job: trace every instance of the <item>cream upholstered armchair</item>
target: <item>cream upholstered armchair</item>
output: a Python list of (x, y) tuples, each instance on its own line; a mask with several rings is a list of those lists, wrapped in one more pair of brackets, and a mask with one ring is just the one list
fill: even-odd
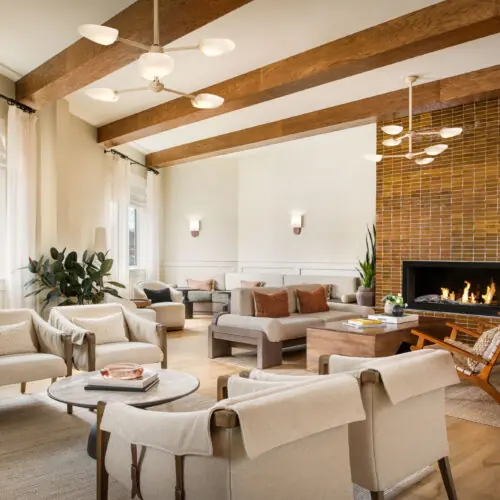
[(91, 305), (56, 307), (52, 308), (48, 321), (55, 327), (66, 333), (71, 335), (73, 346), (73, 363), (78, 370), (91, 371), (101, 368), (111, 363), (128, 362), (148, 364), (161, 362), (162, 369), (167, 367), (167, 345), (166, 328), (159, 324), (148, 320), (137, 315), (120, 304)]
[(160, 281), (139, 281), (134, 287), (134, 298), (139, 299), (146, 299), (148, 298), (144, 290), (146, 289), (156, 291), (169, 288), (172, 302), (162, 302), (152, 303), (150, 307), (156, 312), (157, 322), (171, 330), (183, 329), (185, 324), (185, 307), (183, 303), (182, 293), (171, 286)]
[[(356, 380), (347, 375), (292, 387), (277, 387), (221, 401), (208, 410), (188, 413), (150, 412), (115, 403), (98, 406), (97, 499), (107, 500), (109, 476), (131, 492), (131, 497), (147, 500), (243, 500), (267, 499), (282, 500), (324, 499), (353, 500), (353, 493), (350, 472), (348, 444), (348, 423), (365, 417)], [(338, 398), (330, 397), (334, 391)]]
[(28, 309), (13, 309), (11, 310), (0, 310), (0, 385), (21, 384), (21, 393), (26, 391), (26, 382), (68, 376), (72, 374), (72, 350), (71, 337), (48, 324), (35, 311)]

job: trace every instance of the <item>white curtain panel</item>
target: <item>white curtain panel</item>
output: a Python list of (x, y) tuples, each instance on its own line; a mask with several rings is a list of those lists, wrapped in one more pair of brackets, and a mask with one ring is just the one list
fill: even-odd
[(126, 298), (129, 296), (129, 238), (128, 215), (128, 209), (130, 201), (130, 165), (128, 161), (113, 156), (114, 160), (112, 167), (111, 184), (111, 190), (110, 217), (108, 234), (110, 234), (110, 257), (114, 259), (114, 263), (112, 271), (113, 279), (121, 283), (127, 287), (126, 290), (120, 290), (120, 295)]
[(145, 230), (144, 238), (141, 237), (141, 250), (142, 260), (141, 264), (146, 270), (146, 275), (148, 280), (159, 280), (159, 264), (160, 242), (159, 234), (160, 232), (160, 208), (161, 203), (160, 182), (160, 176), (148, 171), (147, 178), (147, 192), (146, 196), (147, 200), (146, 209), (144, 220)]
[(14, 106), (10, 106), (8, 112), (7, 135), (7, 203), (6, 246), (6, 266), (7, 308), (33, 307), (33, 300), (24, 298), (24, 283), (32, 277), (27, 270), (18, 270), (27, 265), (29, 257), (38, 258), (36, 245), (37, 193), (37, 132), (36, 128), (37, 116), (22, 111)]

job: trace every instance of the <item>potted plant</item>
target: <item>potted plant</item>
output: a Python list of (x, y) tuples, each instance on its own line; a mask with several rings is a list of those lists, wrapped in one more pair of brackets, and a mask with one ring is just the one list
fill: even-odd
[(391, 292), (382, 299), (384, 303), (384, 313), (388, 315), (402, 316), (403, 310), (407, 304), (405, 304), (402, 296), (399, 292), (396, 296)]
[(56, 302), (58, 306), (70, 305), (97, 304), (103, 302), (106, 293), (116, 297), (120, 297), (117, 288), (126, 288), (123, 284), (113, 281), (108, 281), (113, 264), (113, 260), (108, 258), (103, 252), (93, 253), (83, 252), (82, 261), (78, 263), (78, 255), (73, 250), (66, 255), (66, 248), (61, 253), (55, 248), (50, 248), (51, 259), (42, 256), (37, 260), (30, 258), (27, 268), (35, 276), (24, 285), (26, 289), (32, 289), (24, 297), (37, 296), (46, 292), (43, 302), (42, 312), (51, 302)]
[(356, 293), (356, 300), (359, 305), (368, 306), (373, 306), (375, 303), (375, 282), (376, 260), (375, 254), (376, 248), (376, 229), (374, 224), (371, 229), (367, 229), (367, 235), (365, 239), (366, 247), (366, 253), (364, 261), (358, 260), (358, 266), (356, 269), (359, 275), (361, 283)]

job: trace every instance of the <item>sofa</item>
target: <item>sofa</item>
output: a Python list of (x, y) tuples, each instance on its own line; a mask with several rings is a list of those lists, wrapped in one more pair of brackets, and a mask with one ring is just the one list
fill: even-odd
[(231, 348), (236, 345), (248, 345), (257, 349), (257, 367), (262, 369), (281, 364), (283, 348), (296, 345), (302, 345), (306, 343), (307, 327), (320, 327), (328, 322), (344, 320), (375, 313), (372, 308), (345, 303), (328, 301), (328, 312), (305, 314), (299, 313), (295, 290), (314, 291), (322, 284), (309, 284), (291, 285), (283, 287), (258, 287), (257, 290), (262, 293), (275, 293), (283, 290), (287, 290), (289, 316), (280, 318), (255, 317), (255, 311), (253, 293), (256, 288), (237, 288), (233, 290), (231, 298), (231, 313), (222, 312), (214, 317), (208, 331), (208, 347), (209, 357), (213, 358), (231, 355)]

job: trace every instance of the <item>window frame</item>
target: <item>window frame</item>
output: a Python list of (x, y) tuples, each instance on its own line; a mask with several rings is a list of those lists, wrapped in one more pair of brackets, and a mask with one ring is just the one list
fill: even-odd
[[(134, 204), (129, 204), (127, 211), (128, 235), (128, 265), (129, 269), (137, 269), (139, 266), (139, 257), (140, 259), (139, 250), (140, 224), (140, 207)], [(133, 241), (132, 236), (132, 232), (130, 223), (131, 221), (131, 213), (132, 209), (134, 212), (134, 229), (135, 241)], [(134, 249), (134, 263), (131, 263), (132, 251)], [(132, 241), (135, 244), (132, 247)]]

